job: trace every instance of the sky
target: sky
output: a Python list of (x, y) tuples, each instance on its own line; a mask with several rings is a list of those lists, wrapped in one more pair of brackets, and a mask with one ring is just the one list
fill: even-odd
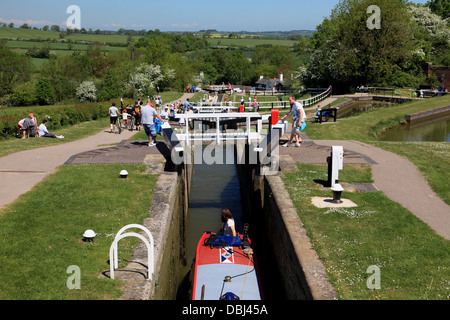
[[(194, 1), (182, 0), (129, 0), (125, 1), (111, 0), (18, 0), (12, 1), (0, 0), (0, 22), (13, 23), (17, 27), (25, 23), (31, 26), (40, 28), (46, 25), (58, 25), (65, 28), (67, 21), (74, 12), (67, 13), (68, 6), (75, 5), (80, 8), (80, 22), (81, 28), (97, 30), (117, 30), (121, 28), (138, 30), (183, 31), (196, 31), (208, 29), (215, 29), (219, 31), (280, 31), (303, 30), (315, 30), (317, 25), (321, 24), (324, 18), (329, 16), (339, 0), (246, 0), (198, 0)], [(417, 0), (413, 3), (425, 4), (427, 0)]]

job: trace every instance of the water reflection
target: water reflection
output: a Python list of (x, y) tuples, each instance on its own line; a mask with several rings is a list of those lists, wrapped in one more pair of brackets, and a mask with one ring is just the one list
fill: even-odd
[[(222, 224), (220, 216), (222, 208), (228, 208), (232, 213), (234, 217), (237, 231), (242, 233), (243, 222), (242, 221), (242, 212), (240, 188), (239, 180), (235, 164), (195, 164), (191, 184), (191, 188), (188, 218), (186, 227), (187, 235), (187, 260), (189, 264), (193, 260), (198, 242), (204, 231), (220, 232)], [(202, 146), (194, 146), (198, 149)]]
[(374, 101), (373, 100), (370, 100), (366, 101), (355, 101), (348, 105), (340, 108), (339, 109), (337, 114), (338, 118), (345, 118), (353, 116), (356, 116), (364, 112), (370, 111), (371, 110), (383, 108), (395, 105), (394, 103)]

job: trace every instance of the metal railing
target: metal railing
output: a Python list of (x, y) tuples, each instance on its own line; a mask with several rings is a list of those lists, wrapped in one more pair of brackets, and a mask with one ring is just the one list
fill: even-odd
[[(149, 230), (143, 226), (136, 224), (130, 224), (120, 229), (116, 235), (114, 240), (110, 247), (110, 275), (111, 279), (114, 279), (114, 271), (118, 269), (118, 242), (122, 239), (126, 237), (136, 237), (143, 241), (147, 245), (148, 263), (148, 275), (147, 279), (152, 281), (154, 270), (154, 241), (152, 236)], [(140, 234), (132, 232), (127, 233), (123, 234), (124, 231), (131, 228), (138, 228), (144, 231), (147, 235), (149, 239), (146, 238)]]
[(357, 93), (370, 95), (375, 96), (381, 96), (402, 98), (411, 99), (417, 99), (429, 97), (433, 97), (440, 96), (448, 94), (448, 92), (441, 91), (437, 90), (425, 89), (400, 88), (375, 87), (357, 87)]
[[(238, 111), (241, 104), (241, 102), (224, 101), (218, 102), (205, 102), (201, 101), (192, 107), (200, 113), (206, 112), (209, 113), (214, 113), (227, 112)], [(259, 109), (290, 108), (289, 102), (276, 100), (278, 101), (267, 101), (257, 102), (256, 108), (253, 102), (244, 102), (244, 110), (251, 110), (255, 112)], [(301, 100), (297, 100), (305, 107), (311, 106), (325, 99), (331, 95), (331, 88), (329, 88), (321, 93), (313, 97), (306, 99)]]
[[(261, 136), (262, 122), (262, 117), (259, 113), (251, 112), (245, 113), (190, 113), (178, 114), (174, 117), (178, 119), (184, 118), (185, 124), (184, 132), (176, 134), (178, 141), (185, 141), (186, 145), (190, 145), (191, 141), (203, 141), (207, 140), (211, 141), (215, 140), (218, 145), (225, 140), (247, 140), (249, 143), (253, 140), (259, 140)], [(221, 121), (230, 120), (235, 119), (245, 119), (245, 129), (241, 130), (231, 130), (228, 132), (221, 131)], [(215, 124), (215, 129), (205, 130), (207, 131), (197, 130), (189, 131), (189, 122), (197, 120), (201, 121), (206, 120)], [(251, 130), (251, 120), (257, 119), (257, 127), (256, 132)]]

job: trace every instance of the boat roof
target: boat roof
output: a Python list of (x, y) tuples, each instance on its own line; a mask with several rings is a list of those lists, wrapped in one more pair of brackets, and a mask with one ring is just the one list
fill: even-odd
[[(200, 240), (198, 245), (195, 266), (194, 286), (193, 295), (193, 300), (200, 300), (203, 285), (205, 286), (204, 297), (205, 300), (219, 300), (221, 296), (229, 292), (233, 293), (242, 300), (262, 300), (261, 296), (258, 275), (252, 258), (245, 254), (240, 246), (241, 239), (231, 239), (237, 237), (226, 237), (214, 238), (213, 245), (204, 245), (206, 239), (209, 237), (210, 233), (205, 233)], [(228, 245), (217, 245), (217, 241), (225, 241), (229, 241)], [(228, 282), (224, 281), (226, 277), (230, 277), (232, 281)]]

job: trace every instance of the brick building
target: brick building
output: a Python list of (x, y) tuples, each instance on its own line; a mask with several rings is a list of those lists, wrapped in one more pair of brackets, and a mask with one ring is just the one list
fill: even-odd
[(441, 87), (445, 88), (448, 91), (450, 91), (450, 66), (446, 66), (434, 65), (431, 63), (427, 63), (424, 70), (427, 77), (429, 77), (433, 74), (435, 74), (439, 82)]

